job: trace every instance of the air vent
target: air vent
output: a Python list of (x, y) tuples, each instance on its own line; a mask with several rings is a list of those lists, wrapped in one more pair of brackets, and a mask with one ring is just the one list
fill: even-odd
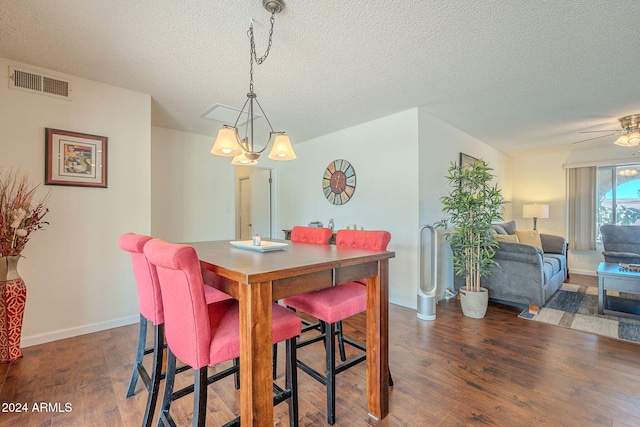
[(9, 66), (9, 88), (56, 97), (69, 100), (71, 99), (71, 81), (45, 75), (28, 71), (11, 66)]

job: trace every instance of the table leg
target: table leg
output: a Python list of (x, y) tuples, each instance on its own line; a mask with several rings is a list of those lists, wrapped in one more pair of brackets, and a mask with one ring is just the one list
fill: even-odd
[(251, 285), (240, 284), (240, 367), (241, 426), (273, 426), (273, 395), (271, 374), (272, 310), (272, 282), (266, 282)]
[(604, 312), (604, 305), (605, 301), (604, 300), (606, 295), (606, 291), (604, 288), (604, 279), (603, 277), (599, 275), (598, 278), (598, 314), (603, 314)]
[(367, 391), (369, 415), (376, 419), (383, 419), (389, 412), (389, 379), (388, 356), (388, 259), (378, 262), (378, 276), (367, 278), (367, 354), (366, 358), (367, 368)]

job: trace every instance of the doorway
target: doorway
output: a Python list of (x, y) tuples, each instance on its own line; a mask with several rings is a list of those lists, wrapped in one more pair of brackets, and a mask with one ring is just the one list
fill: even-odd
[(271, 219), (272, 203), (272, 183), (271, 170), (248, 167), (236, 166), (236, 238), (240, 240), (249, 240), (253, 235), (258, 234), (264, 238), (273, 238), (272, 233), (272, 223)]

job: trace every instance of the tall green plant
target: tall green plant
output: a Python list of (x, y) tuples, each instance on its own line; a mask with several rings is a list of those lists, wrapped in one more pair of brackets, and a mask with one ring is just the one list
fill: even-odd
[(495, 265), (493, 258), (498, 243), (495, 238), (492, 223), (502, 220), (501, 207), (504, 202), (501, 191), (496, 184), (490, 184), (494, 177), (492, 173), (493, 169), (486, 164), (481, 158), (474, 163), (462, 166), (452, 162), (446, 177), (451, 188), (448, 195), (441, 198), (443, 206), (442, 211), (447, 215), (435, 226), (439, 228), (453, 229), (446, 235), (453, 249), (454, 270), (456, 274), (465, 277), (467, 290), (476, 292), (480, 291), (480, 278), (489, 274), (489, 267)]

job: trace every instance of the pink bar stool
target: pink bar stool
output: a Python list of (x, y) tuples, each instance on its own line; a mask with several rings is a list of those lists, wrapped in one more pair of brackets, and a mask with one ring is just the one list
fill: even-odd
[[(189, 393), (194, 392), (193, 426), (205, 426), (206, 419), (207, 385), (228, 375), (221, 372), (207, 378), (208, 367), (239, 357), (240, 353), (239, 306), (235, 298), (207, 305), (204, 294), (202, 274), (197, 253), (192, 246), (168, 243), (159, 239), (153, 239), (144, 246), (144, 253), (152, 266), (156, 269), (164, 301), (165, 328), (168, 351), (164, 396), (161, 407), (159, 424), (175, 425), (170, 413), (171, 402)], [(296, 338), (301, 332), (301, 323), (299, 317), (289, 310), (274, 303), (272, 307), (272, 331), (273, 343), (286, 340), (287, 360), (286, 389), (282, 389), (275, 385), (274, 405), (288, 399), (290, 426), (298, 426), (298, 412), (296, 354)], [(184, 393), (173, 391), (176, 368), (176, 358), (194, 369), (194, 387)], [(227, 425), (235, 425), (240, 421), (237, 417)]]
[[(138, 378), (141, 378), (146, 389), (149, 393), (142, 425), (146, 427), (151, 426), (158, 395), (160, 381), (162, 377), (162, 361), (164, 350), (164, 318), (162, 297), (155, 269), (151, 268), (143, 252), (144, 245), (153, 238), (148, 236), (131, 233), (126, 233), (120, 237), (118, 243), (120, 248), (130, 254), (137, 287), (140, 320), (138, 344), (135, 361), (126, 397), (130, 397), (134, 394)], [(232, 298), (230, 296), (207, 285), (206, 294), (207, 304)], [(148, 321), (154, 325), (154, 341), (153, 348), (145, 349)], [(150, 376), (143, 364), (143, 356), (153, 353), (152, 372)]]
[[(294, 226), (290, 235), (290, 241), (300, 243), (305, 243), (323, 245), (328, 245), (331, 237), (333, 233), (331, 229), (323, 227), (314, 227)], [(302, 333), (315, 329), (322, 332), (322, 322), (310, 322), (305, 319), (302, 319), (303, 326)], [(273, 378), (276, 379), (277, 361), (277, 346), (274, 344), (273, 351)], [(322, 334), (314, 338), (305, 340), (303, 345), (299, 341), (297, 346), (299, 347), (324, 339)], [(342, 347), (341, 354), (344, 354), (344, 347)]]
[[(366, 311), (366, 283), (364, 279), (360, 281), (346, 283), (312, 292), (283, 299), (283, 303), (287, 306), (311, 315), (319, 319), (323, 323), (324, 339), (326, 354), (326, 371), (324, 376), (298, 359), (298, 367), (315, 379), (325, 385), (327, 390), (327, 422), (332, 426), (335, 422), (335, 375), (365, 360), (366, 352), (341, 363), (336, 366), (334, 336), (336, 332), (336, 324), (347, 318)], [(336, 248), (358, 248), (385, 251), (392, 236), (387, 231), (339, 230), (336, 236)], [(339, 334), (339, 339), (365, 352), (365, 346)], [(303, 341), (299, 343), (299, 347), (309, 343)], [(312, 342), (319, 341), (316, 337), (308, 340)]]

